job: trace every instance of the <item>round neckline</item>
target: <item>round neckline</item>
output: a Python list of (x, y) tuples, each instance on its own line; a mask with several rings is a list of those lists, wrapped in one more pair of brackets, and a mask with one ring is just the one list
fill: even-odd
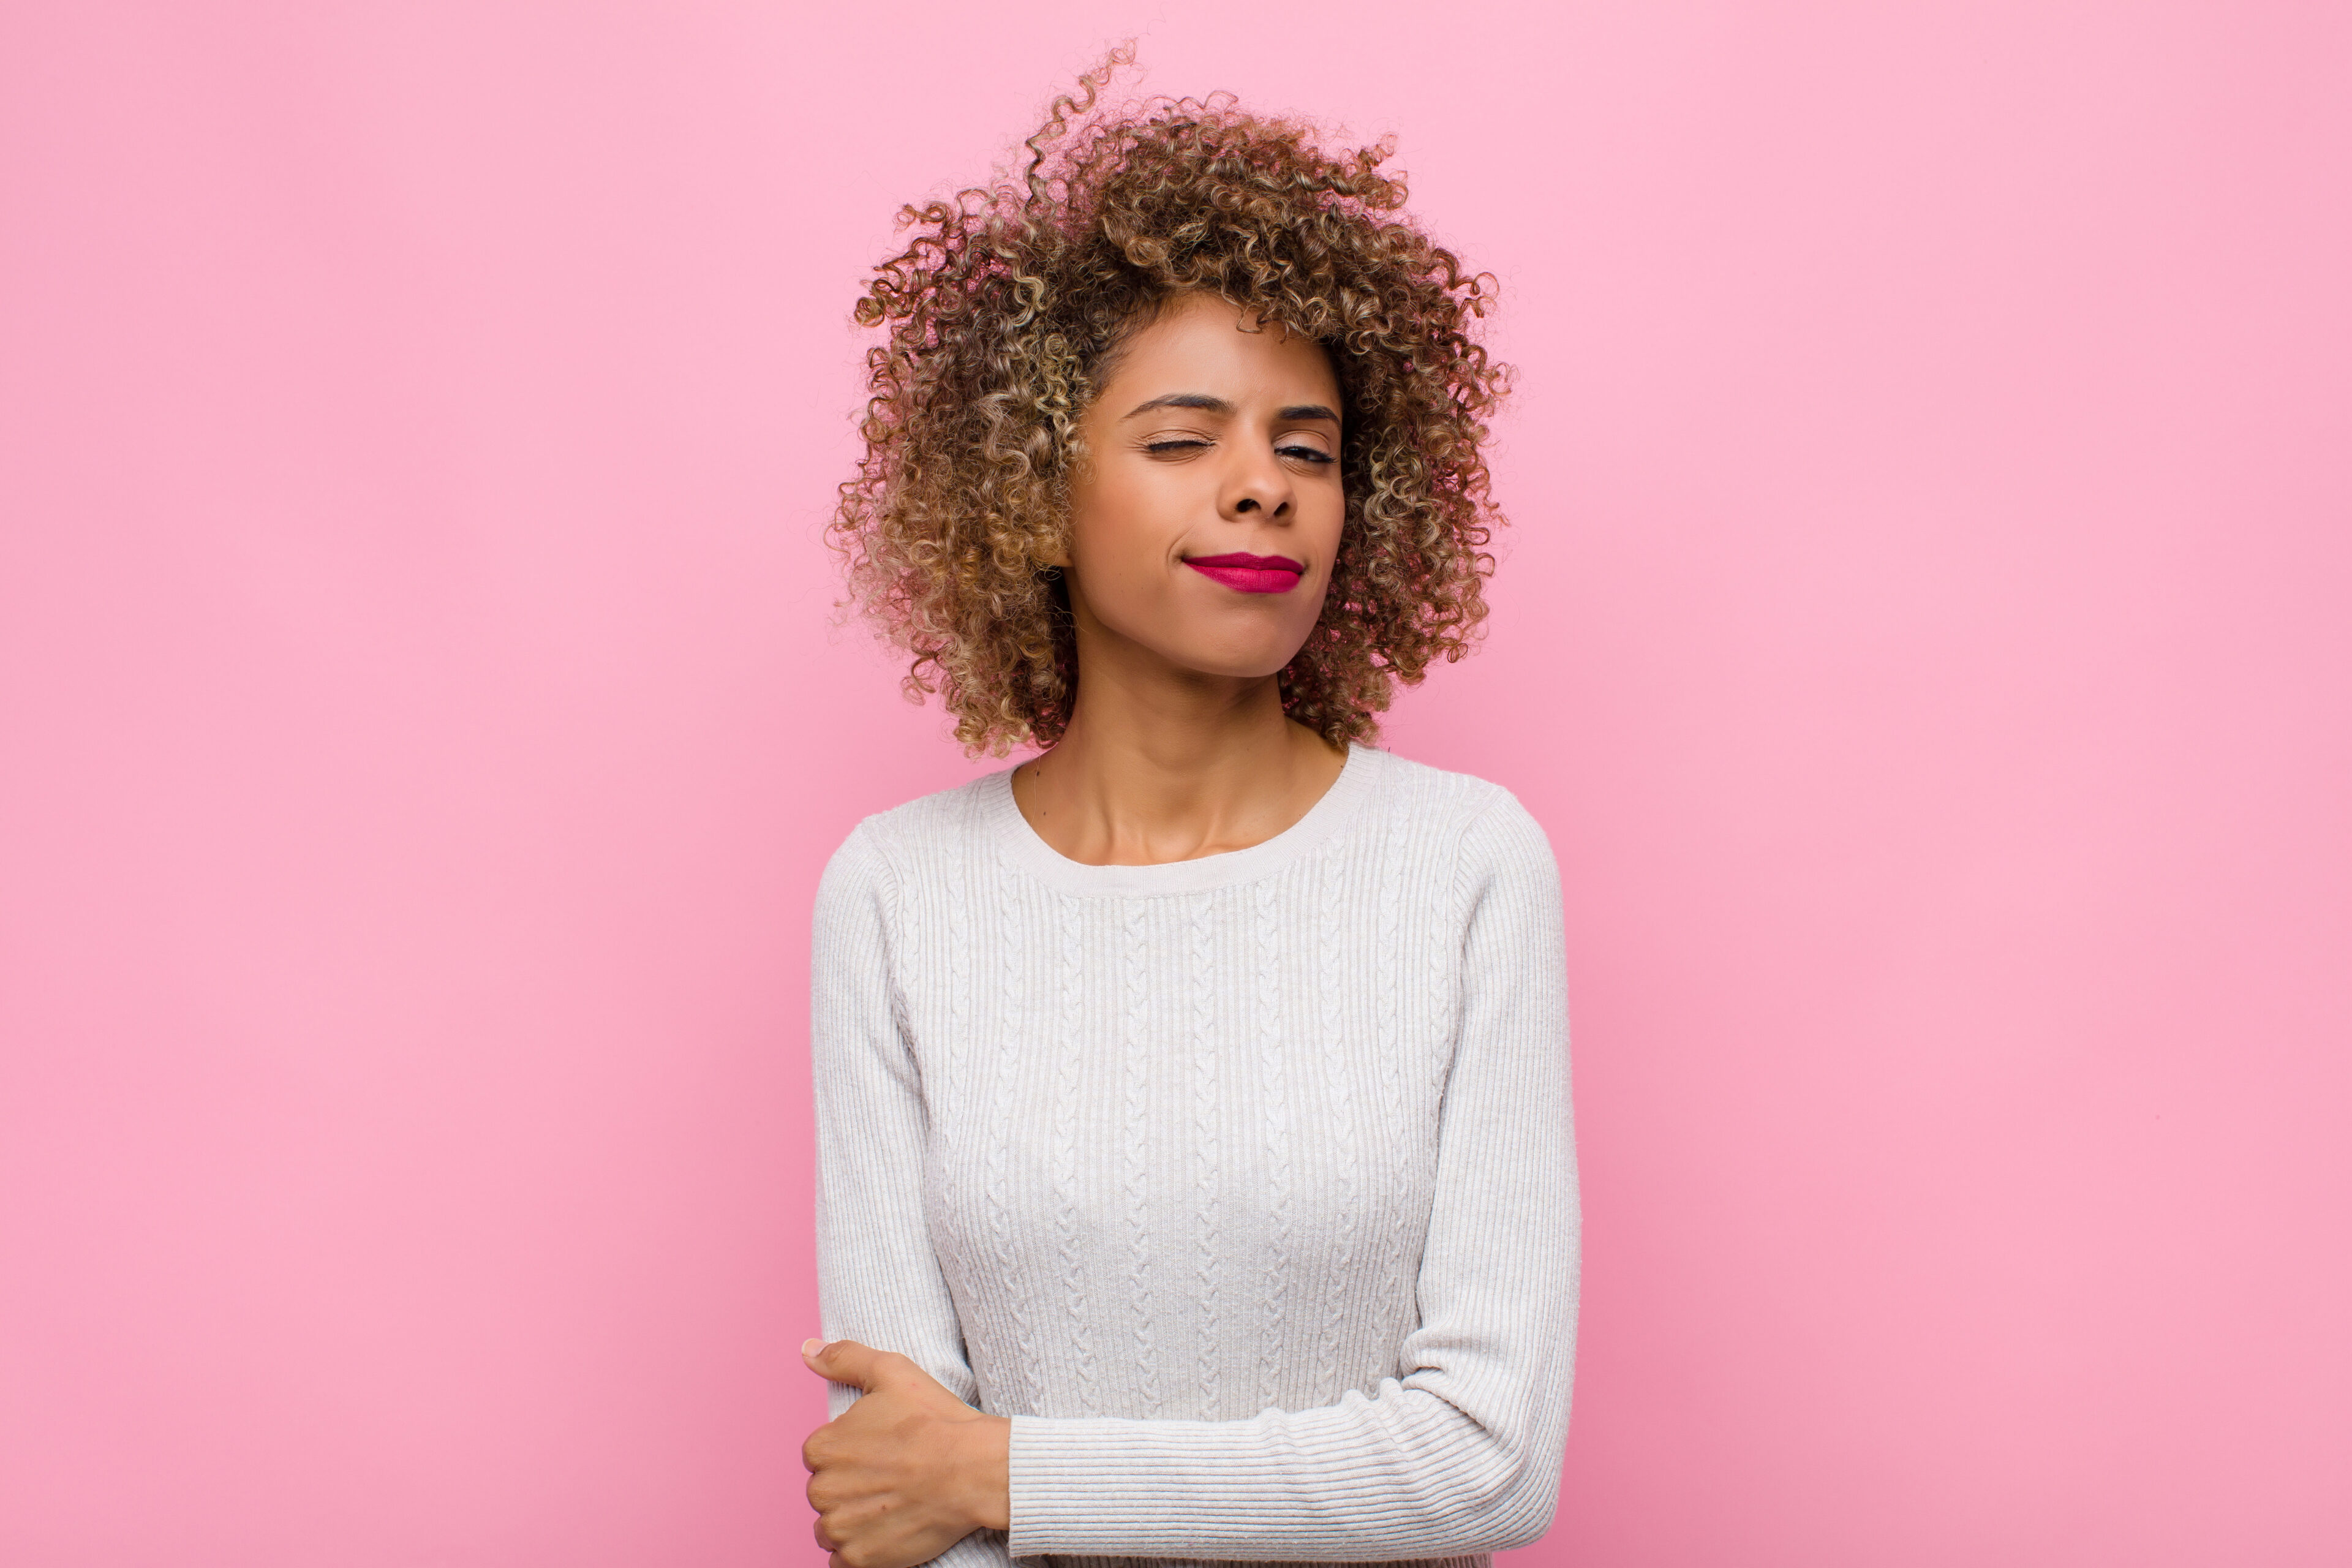
[(1012, 794), (1012, 767), (982, 779), (983, 814), (992, 835), (1007, 861), (1063, 891), (1109, 896), (1149, 896), (1203, 891), (1251, 880), (1280, 869), (1320, 847), (1353, 815), (1360, 801), (1369, 793), (1378, 751), (1351, 742), (1341, 773), (1300, 818), (1277, 834), (1247, 847), (1188, 859), (1148, 865), (1091, 865), (1068, 858), (1045, 841), (1023, 816)]

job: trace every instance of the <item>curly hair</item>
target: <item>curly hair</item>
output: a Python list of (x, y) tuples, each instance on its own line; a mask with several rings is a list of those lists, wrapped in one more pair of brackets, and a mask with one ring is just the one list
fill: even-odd
[(854, 316), (887, 337), (869, 351), (863, 459), (826, 531), (847, 562), (851, 595), (913, 659), (903, 684), (911, 700), (940, 692), (967, 751), (1002, 755), (1017, 744), (1053, 745), (1070, 721), (1079, 679), (1066, 591), (1054, 560), (1066, 542), (1069, 473), (1080, 451), (1078, 422), (1127, 339), (1180, 293), (1208, 292), (1325, 347), (1341, 390), (1344, 521), (1318, 624), (1279, 678), (1284, 711), (1335, 744), (1372, 736), (1396, 682), (1418, 683), (1434, 658), (1461, 658), (1486, 612), (1481, 585), (1495, 562), (1483, 549), (1497, 523), (1482, 444), (1509, 375), (1471, 335), (1496, 289), (1402, 216), (1403, 179), (1381, 170), (1393, 142), (1327, 153), (1307, 124), (1241, 111), (1231, 96), (1154, 100), (1123, 112), (1097, 111), (1098, 94), (1133, 49), (1118, 49), (1053, 104), (1019, 174), (899, 211), (912, 241), (876, 269)]

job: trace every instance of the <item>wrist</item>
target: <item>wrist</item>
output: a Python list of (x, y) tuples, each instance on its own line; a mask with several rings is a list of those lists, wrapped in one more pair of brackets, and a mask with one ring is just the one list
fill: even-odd
[(957, 1453), (958, 1489), (963, 1499), (963, 1511), (975, 1529), (1009, 1530), (1009, 1445), (1011, 1424), (1009, 1417), (982, 1415), (961, 1424)]

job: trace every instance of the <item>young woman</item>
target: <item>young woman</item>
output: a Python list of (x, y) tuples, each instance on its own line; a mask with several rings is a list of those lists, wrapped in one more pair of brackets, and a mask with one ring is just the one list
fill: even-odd
[(857, 315), (888, 332), (873, 355), (866, 461), (835, 522), (862, 601), (913, 656), (910, 689), (940, 691), (971, 747), (1043, 746), (1035, 760), (863, 822), (832, 859), (817, 899), (813, 991), (824, 1332), (804, 1352), (830, 1383), (830, 1419), (804, 1445), (816, 1538), (839, 1567), (1132, 1560), (1468, 1561), (1538, 1538), (1552, 1518), (1570, 1402), (1579, 1264), (1559, 882), (1543, 833), (1505, 790), (1366, 747), (1392, 685), (1460, 653), (1480, 616), (1490, 509), (1480, 443), (1502, 380), (1468, 332), (1488, 289), (1402, 219), (1384, 147), (1327, 154), (1303, 127), (1244, 115), (1223, 98), (1097, 112), (1100, 71), (1055, 105), (1022, 180), (908, 211), (919, 235), (873, 281)]

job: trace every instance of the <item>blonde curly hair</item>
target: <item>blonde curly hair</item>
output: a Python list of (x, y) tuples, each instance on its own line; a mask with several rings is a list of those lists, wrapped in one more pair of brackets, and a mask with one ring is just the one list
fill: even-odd
[(913, 660), (903, 683), (911, 700), (939, 691), (968, 751), (1001, 755), (1023, 742), (1050, 747), (1068, 725), (1079, 684), (1073, 626), (1060, 571), (1040, 563), (1062, 557), (1079, 420), (1124, 342), (1175, 295), (1206, 291), (1325, 347), (1342, 394), (1345, 519), (1328, 596), (1317, 626), (1279, 679), (1285, 712), (1334, 743), (1372, 737), (1396, 682), (1418, 683), (1434, 658), (1461, 658), (1486, 610), (1481, 584), (1495, 564), (1484, 548), (1497, 523), (1482, 446), (1508, 376), (1470, 333), (1495, 297), (1492, 277), (1472, 273), (1401, 216), (1405, 184), (1382, 169), (1392, 142), (1327, 153), (1308, 125), (1243, 112), (1229, 95), (1150, 101), (1122, 112), (1097, 111), (1099, 94), (1132, 48), (1118, 49), (1052, 104), (1019, 174), (899, 212), (912, 240), (877, 269), (854, 315), (887, 338), (869, 351), (864, 457), (826, 531), (846, 560), (852, 597)]

